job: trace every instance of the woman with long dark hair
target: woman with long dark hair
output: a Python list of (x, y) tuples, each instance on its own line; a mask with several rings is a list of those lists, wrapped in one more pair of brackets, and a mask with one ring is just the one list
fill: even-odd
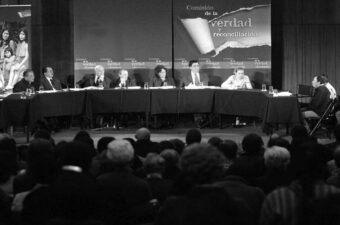
[(28, 35), (27, 30), (23, 29), (22, 28), (19, 32), (19, 42), (17, 45), (16, 52), (16, 56), (15, 63), (11, 68), (9, 77), (9, 81), (6, 87), (6, 89), (13, 89), (13, 86), (16, 84), (20, 77), (23, 71), (28, 68), (28, 60), (29, 56), (28, 45)]

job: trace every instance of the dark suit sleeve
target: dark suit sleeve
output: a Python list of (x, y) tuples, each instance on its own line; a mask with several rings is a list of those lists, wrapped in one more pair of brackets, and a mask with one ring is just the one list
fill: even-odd
[(111, 87), (111, 79), (107, 77), (104, 77), (104, 80), (103, 85), (104, 89), (107, 89)]
[(180, 87), (188, 86), (191, 82), (188, 78), (188, 75), (186, 74), (184, 74), (181, 79), (180, 82)]
[(84, 88), (86, 82), (88, 78), (86, 75), (84, 76), (83, 77), (83, 78), (76, 83), (82, 88)]
[(176, 86), (174, 81), (172, 77), (168, 77), (167, 80), (167, 84), (170, 86)]
[(203, 73), (202, 74), (202, 81), (204, 86), (208, 86), (209, 82), (209, 78), (207, 74)]
[(130, 82), (130, 86), (136, 86), (136, 80), (131, 78)]
[(62, 90), (62, 88), (61, 83), (59, 79), (57, 79), (53, 82), (55, 83), (55, 87), (53, 87), (57, 90)]
[(21, 81), (20, 81), (14, 85), (13, 89), (13, 93), (20, 92), (22, 91), (22, 86), (21, 88), (22, 84), (21, 86)]

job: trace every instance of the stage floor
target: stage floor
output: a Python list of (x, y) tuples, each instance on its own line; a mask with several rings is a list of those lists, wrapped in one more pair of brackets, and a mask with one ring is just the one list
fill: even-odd
[[(209, 138), (216, 136), (225, 139), (229, 139), (234, 140), (236, 143), (241, 144), (243, 138), (246, 134), (253, 133), (257, 133), (262, 137), (265, 144), (269, 141), (270, 136), (264, 133), (263, 132), (260, 124), (250, 124), (240, 128), (236, 128), (231, 126), (223, 129), (214, 128), (214, 129), (207, 128), (201, 129), (202, 135), (202, 142), (207, 142)], [(94, 141), (96, 146), (98, 140), (102, 137), (107, 136), (112, 136), (119, 139), (130, 137), (134, 138), (135, 131), (139, 128), (137, 127), (131, 127), (118, 130), (110, 128), (105, 128), (98, 130), (93, 130), (89, 129), (87, 130), (90, 134)], [(188, 129), (195, 128), (193, 127), (188, 127), (184, 128), (160, 129), (150, 129), (152, 134), (151, 137), (152, 140), (158, 142), (163, 140), (167, 140), (175, 138), (178, 138), (185, 141), (185, 136)], [(75, 137), (76, 133), (80, 131), (80, 128), (71, 128), (62, 130), (56, 133), (52, 133), (52, 137), (53, 137), (56, 143), (63, 141), (70, 141)], [(19, 144), (26, 144), (26, 134), (21, 130), (16, 130), (13, 135), (18, 145)], [(290, 141), (291, 137), (286, 134), (285, 128), (280, 128), (274, 132), (282, 136), (286, 139)], [(321, 137), (318, 139), (320, 143), (325, 144), (334, 141), (334, 139), (329, 139), (326, 137)]]

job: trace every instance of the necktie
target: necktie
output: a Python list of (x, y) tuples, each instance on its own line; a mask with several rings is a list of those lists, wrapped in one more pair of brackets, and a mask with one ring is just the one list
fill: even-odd
[(55, 88), (55, 84), (53, 80), (54, 79), (50, 79), (51, 84), (53, 89)]
[(198, 73), (195, 73), (195, 77), (194, 75), (195, 79), (194, 84), (195, 86), (199, 86), (200, 82), (199, 83), (199, 78)]

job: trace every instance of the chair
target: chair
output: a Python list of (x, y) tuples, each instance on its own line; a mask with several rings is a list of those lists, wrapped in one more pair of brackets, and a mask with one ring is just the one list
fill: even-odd
[(336, 98), (331, 100), (327, 108), (323, 114), (322, 113), (321, 117), (309, 118), (312, 120), (316, 120), (316, 123), (313, 128), (310, 132), (309, 135), (312, 136), (315, 134), (318, 129), (323, 128), (325, 129), (329, 138), (331, 137), (331, 134), (330, 129), (336, 124), (335, 111), (335, 107), (338, 103), (338, 99)]

